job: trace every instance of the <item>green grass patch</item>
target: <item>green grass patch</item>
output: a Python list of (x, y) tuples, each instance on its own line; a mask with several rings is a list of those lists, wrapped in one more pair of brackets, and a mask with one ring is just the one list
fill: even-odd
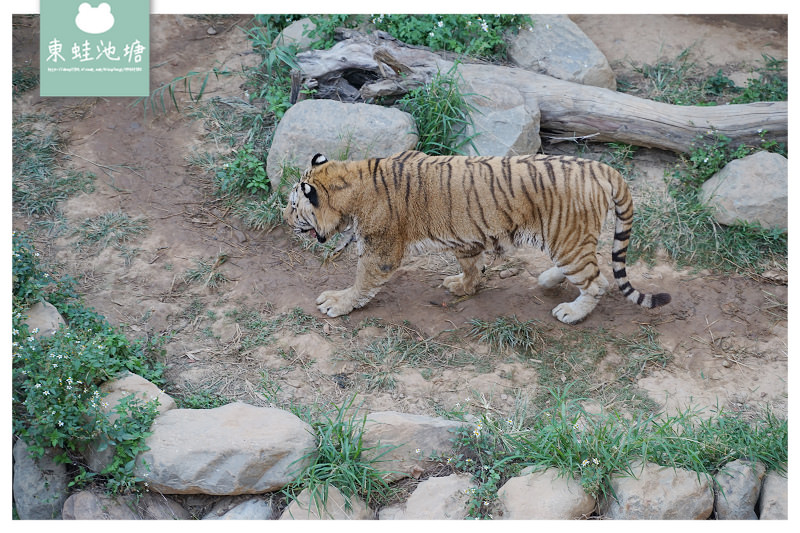
[(297, 472), (297, 480), (283, 491), (290, 498), (294, 498), (302, 489), (307, 489), (312, 495), (311, 505), (315, 506), (321, 516), (325, 516), (324, 511), (330, 486), (335, 487), (345, 496), (347, 509), (349, 509), (352, 496), (358, 496), (369, 505), (375, 507), (389, 500), (393, 494), (393, 488), (383, 479), (387, 471), (379, 469), (382, 456), (392, 449), (386, 446), (367, 447), (364, 443), (364, 432), (367, 416), (353, 406), (355, 395), (338, 407), (321, 413), (309, 421), (317, 436), (317, 448), (297, 461), (308, 464)]
[(67, 141), (50, 116), (41, 115), (23, 115), (15, 118), (12, 124), (12, 200), (15, 208), (20, 210), (29, 216), (51, 216), (57, 214), (57, 204), (77, 194), (92, 192), (94, 175), (68, 169), (65, 165), (64, 148)]

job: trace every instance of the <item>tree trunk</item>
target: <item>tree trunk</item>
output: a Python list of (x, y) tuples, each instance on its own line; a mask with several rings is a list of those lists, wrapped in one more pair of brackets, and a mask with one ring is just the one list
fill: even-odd
[[(617, 142), (689, 153), (699, 137), (710, 139), (716, 134), (728, 136), (734, 146), (741, 144), (759, 145), (762, 137), (786, 143), (788, 134), (788, 102), (769, 102), (715, 106), (678, 106), (656, 102), (602, 88), (572, 83), (518, 68), (476, 63), (461, 63), (457, 68), (459, 76), (467, 80), (483, 80), (512, 86), (524, 96), (530, 105), (538, 105), (541, 112), (541, 130), (554, 136), (589, 137), (594, 141)], [(378, 97), (397, 98), (419, 85), (429, 83), (438, 72), (445, 73), (451, 69), (453, 62), (424, 48), (409, 46), (382, 32), (366, 35), (346, 30), (339, 33), (340, 42), (327, 51), (314, 50), (298, 54), (297, 59), (302, 74), (298, 83), (317, 90), (315, 97), (349, 101), (371, 101)]]

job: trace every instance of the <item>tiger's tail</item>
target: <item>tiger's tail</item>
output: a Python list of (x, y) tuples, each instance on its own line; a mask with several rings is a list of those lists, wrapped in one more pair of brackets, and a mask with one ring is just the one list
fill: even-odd
[(653, 294), (640, 292), (631, 285), (627, 277), (626, 268), (626, 259), (634, 213), (632, 198), (627, 185), (621, 175), (617, 173), (617, 179), (614, 184), (613, 197), (616, 218), (614, 238), (612, 252), (612, 265), (614, 277), (620, 290), (628, 300), (646, 308), (653, 308), (669, 304), (672, 297), (667, 293), (661, 293)]

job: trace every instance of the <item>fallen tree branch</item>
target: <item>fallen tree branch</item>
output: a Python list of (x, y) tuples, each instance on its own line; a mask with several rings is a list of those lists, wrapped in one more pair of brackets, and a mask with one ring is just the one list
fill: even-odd
[[(700, 136), (709, 139), (718, 133), (729, 137), (733, 145), (746, 144), (759, 146), (763, 137), (785, 143), (788, 136), (788, 102), (768, 102), (714, 106), (679, 106), (656, 102), (602, 88), (577, 84), (518, 68), (484, 64), (458, 64), (457, 71), (463, 79), (506, 85), (520, 92), (531, 109), (539, 108), (541, 112), (541, 129), (557, 136), (572, 137), (588, 137), (601, 142), (618, 142), (679, 152), (689, 152)], [(338, 33), (342, 40), (328, 50), (314, 50), (298, 54), (297, 58), (303, 86), (316, 88), (316, 97), (351, 102), (373, 100), (380, 97), (398, 98), (419, 85), (429, 83), (435, 74), (449, 71), (453, 62), (425, 48), (408, 46), (382, 31), (367, 35), (349, 30)]]

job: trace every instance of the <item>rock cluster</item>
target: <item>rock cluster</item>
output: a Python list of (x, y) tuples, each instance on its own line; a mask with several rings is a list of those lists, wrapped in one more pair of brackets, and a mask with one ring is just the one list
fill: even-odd
[[(52, 461), (52, 453), (34, 462), (21, 439), (14, 444), (14, 503), (21, 519), (220, 519), (345, 520), (465, 519), (476, 484), (468, 474), (454, 474), (422, 480), (405, 502), (374, 510), (356, 496), (347, 497), (336, 489), (304, 491), (278, 514), (269, 495), (295, 480), (306, 459), (315, 449), (316, 439), (311, 427), (288, 411), (236, 403), (213, 409), (195, 410), (175, 408), (171, 398), (138, 376), (128, 375), (107, 385), (106, 391), (136, 390), (144, 397), (157, 397), (168, 407), (156, 418), (145, 444), (150, 448), (137, 457), (135, 474), (143, 479), (149, 491), (142, 497), (124, 496), (114, 497), (85, 490), (69, 494), (66, 467)], [(690, 471), (640, 463), (631, 466), (635, 477), (616, 477), (613, 482), (615, 499), (596, 501), (577, 481), (552, 469), (538, 470), (529, 467), (499, 488), (496, 503), (485, 502), (494, 519), (580, 519), (599, 511), (602, 517), (613, 519), (786, 519), (788, 510), (786, 478), (765, 473), (763, 465), (734, 460), (716, 475), (716, 482)], [(367, 414), (362, 444), (375, 459), (380, 454), (380, 467), (388, 472), (387, 481), (420, 476), (430, 464), (430, 457), (452, 454), (453, 432), (463, 424), (432, 417), (386, 411)], [(220, 497), (211, 509), (196, 517), (181, 502), (181, 495)]]

